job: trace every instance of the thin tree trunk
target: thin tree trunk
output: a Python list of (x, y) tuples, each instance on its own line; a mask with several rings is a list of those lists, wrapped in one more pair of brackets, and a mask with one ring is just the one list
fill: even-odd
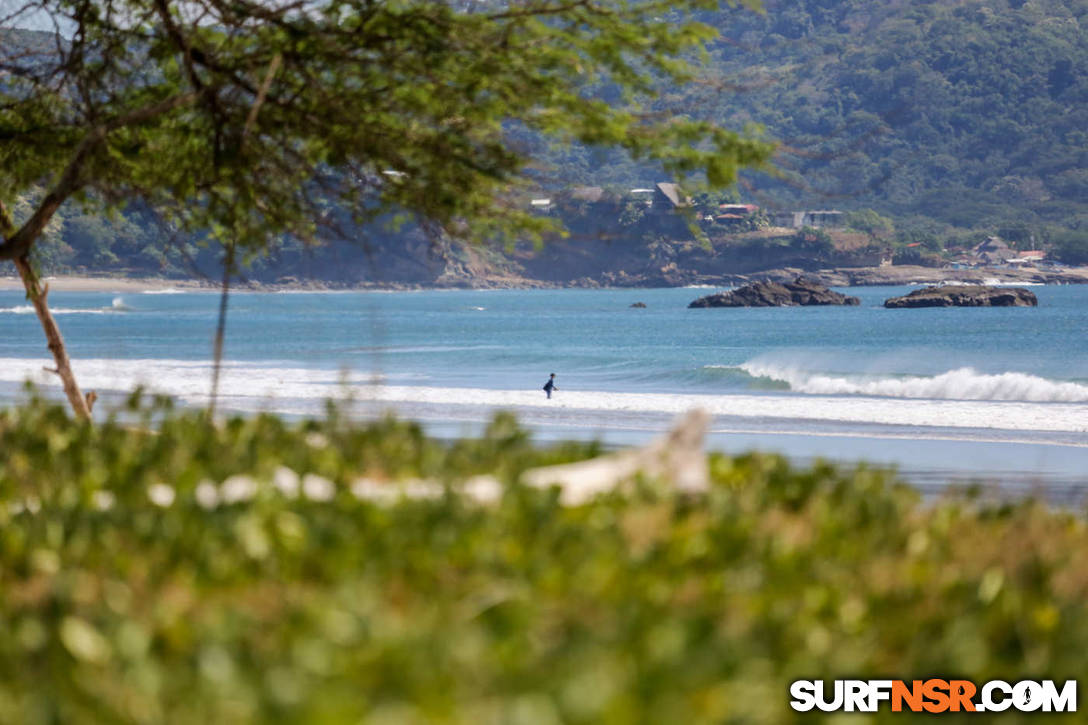
[(26, 290), (27, 296), (34, 308), (47, 339), (48, 347), (53, 356), (56, 367), (50, 371), (55, 373), (61, 378), (66, 396), (76, 416), (81, 419), (89, 421), (91, 417), (91, 409), (96, 395), (92, 392), (85, 397), (81, 392), (70, 366), (70, 362), (60, 330), (47, 304), (48, 285), (43, 288), (27, 257), (23, 256), (14, 260)]
[(222, 284), (216, 332), (213, 347), (213, 363), (212, 380), (208, 413), (209, 420), (214, 419), (217, 400), (220, 377), (228, 307), (230, 279), (234, 268), (235, 246), (232, 242), (227, 245), (224, 261), (224, 274)]
[[(224, 270), (216, 332), (213, 347), (213, 363), (212, 380), (208, 413), (209, 420), (214, 420), (221, 370), (225, 330), (228, 308), (230, 279), (234, 271), (235, 257), (235, 244), (232, 240), (226, 247), (224, 261)], [(261, 106), (264, 101), (274, 76), (282, 61), (282, 55), (277, 53), (271, 61), (252, 108), (247, 118), (242, 134), (241, 145), (243, 145), (251, 132)], [(161, 5), (161, 12), (167, 13), (165, 5)], [(168, 14), (163, 16), (165, 21), (169, 23)]]

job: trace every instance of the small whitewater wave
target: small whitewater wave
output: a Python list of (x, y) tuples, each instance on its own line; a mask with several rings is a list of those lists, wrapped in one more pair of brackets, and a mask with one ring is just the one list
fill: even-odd
[(752, 376), (786, 383), (791, 391), (815, 395), (863, 395), (867, 396), (916, 399), (1088, 403), (1088, 385), (1071, 382), (1056, 381), (1024, 373), (1012, 372), (993, 374), (981, 373), (969, 367), (956, 369), (934, 376), (908, 376), (902, 377), (822, 374), (779, 365), (751, 362), (738, 367)]
[[(54, 307), (50, 308), (52, 315), (71, 315), (75, 314), (86, 315), (97, 315), (121, 313), (132, 311), (132, 308), (126, 305), (122, 297), (116, 297), (112, 301), (110, 306), (97, 308), (76, 308)], [(0, 314), (31, 315), (36, 314), (33, 305), (25, 304), (11, 307), (0, 308)]]
[(983, 285), (998, 287), (1014, 287), (1037, 286), (1045, 286), (1045, 283), (1038, 282), (1016, 281), (1008, 281), (995, 278), (985, 278), (982, 283)]
[(185, 290), (172, 287), (157, 289), (149, 289), (141, 291), (141, 294), (150, 295), (169, 295), (184, 294)]
[[(127, 311), (131, 308), (114, 304), (109, 307), (99, 308), (66, 308), (62, 307), (50, 308), (51, 313), (55, 316), (58, 315), (101, 315), (118, 313)], [(0, 308), (0, 314), (31, 315), (36, 314), (32, 305), (19, 305), (14, 307)]]

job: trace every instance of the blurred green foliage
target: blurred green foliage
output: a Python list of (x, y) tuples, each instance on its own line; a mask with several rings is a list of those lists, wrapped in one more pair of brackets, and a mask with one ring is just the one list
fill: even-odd
[[(289, 423), (267, 414), (209, 426), (198, 412), (176, 412), (163, 400), (92, 428), (71, 422), (62, 408), (33, 399), (0, 417), (0, 722), (613, 723), (782, 723), (803, 719), (788, 709), (788, 682), (797, 678), (957, 676), (973, 679), (1074, 678), (1082, 673), (1088, 644), (1088, 530), (1082, 515), (1031, 501), (995, 505), (965, 496), (926, 502), (887, 472), (819, 465), (797, 470), (775, 455), (711, 456), (712, 489), (703, 496), (682, 497), (651, 481), (578, 507), (560, 507), (555, 491), (526, 490), (515, 482), (524, 468), (597, 455), (595, 444), (534, 445), (510, 416), (498, 416), (480, 439), (441, 443), (426, 438), (417, 425), (390, 419), (364, 425), (349, 422), (334, 408), (325, 419)], [(355, 498), (349, 484), (364, 475), (378, 481), (423, 476), (447, 482), (446, 494), (436, 499), (376, 503)], [(271, 483), (280, 465), (333, 482), (331, 496), (288, 495)], [(504, 496), (494, 505), (475, 504), (457, 492), (465, 477), (486, 471), (504, 481)], [(258, 483), (246, 497), (227, 504), (225, 480), (242, 473)], [(205, 495), (216, 483), (220, 502)]]

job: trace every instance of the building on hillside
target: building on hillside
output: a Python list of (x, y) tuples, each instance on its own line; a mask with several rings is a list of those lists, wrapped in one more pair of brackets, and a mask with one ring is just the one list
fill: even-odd
[(669, 182), (660, 182), (655, 185), (656, 189), (653, 200), (653, 209), (663, 211), (671, 211), (677, 209), (690, 207), (690, 199), (682, 192), (677, 184)]
[(836, 210), (810, 210), (803, 213), (802, 226), (807, 226), (815, 228), (832, 227), (841, 225), (843, 216), (843, 212)]
[(805, 210), (801, 211), (776, 211), (768, 213), (774, 226), (798, 229), (804, 227), (821, 228), (838, 226), (842, 224), (843, 212), (836, 210)]
[(784, 211), (773, 211), (769, 213), (772, 226), (798, 229), (803, 226), (803, 222), (804, 212)]
[(975, 246), (971, 251), (972, 256), (977, 263), (988, 265), (1004, 264), (1009, 259), (1016, 258), (1017, 254), (1011, 247), (997, 236), (990, 236), (984, 241)]
[(552, 200), (549, 198), (539, 198), (537, 199), (532, 199), (529, 204), (534, 211), (549, 211), (552, 207)]
[(748, 221), (761, 208), (757, 205), (751, 204), (720, 204), (716, 214), (710, 217), (719, 224), (727, 226), (739, 225)]
[(643, 204), (647, 207), (652, 207), (655, 193), (655, 189), (651, 188), (636, 188), (629, 190), (628, 194), (637, 202)]
[(724, 203), (719, 205), (718, 210), (719, 214), (731, 214), (741, 216), (749, 216), (759, 210), (759, 206), (754, 204), (732, 204)]
[(1028, 250), (1015, 253), (1004, 261), (1007, 264), (1016, 267), (1032, 267), (1045, 261), (1046, 253), (1041, 250)]
[(586, 187), (575, 187), (570, 192), (570, 198), (593, 203), (600, 201), (604, 194), (604, 188), (597, 186), (588, 186)]

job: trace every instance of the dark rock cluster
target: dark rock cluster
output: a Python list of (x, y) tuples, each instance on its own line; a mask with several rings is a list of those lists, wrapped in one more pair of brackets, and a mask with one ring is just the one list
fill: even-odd
[(859, 299), (836, 292), (819, 283), (804, 277), (798, 277), (792, 282), (783, 283), (773, 282), (757, 282), (728, 292), (718, 293), (700, 298), (689, 304), (689, 308), (728, 307), (758, 307), (824, 305), (859, 305)]
[(915, 290), (904, 296), (890, 298), (883, 303), (886, 308), (950, 307), (954, 306), (981, 307), (1001, 306), (1006, 307), (1016, 307), (1037, 306), (1038, 302), (1035, 294), (1026, 289), (978, 285), (950, 285), (941, 287), (933, 286)]

